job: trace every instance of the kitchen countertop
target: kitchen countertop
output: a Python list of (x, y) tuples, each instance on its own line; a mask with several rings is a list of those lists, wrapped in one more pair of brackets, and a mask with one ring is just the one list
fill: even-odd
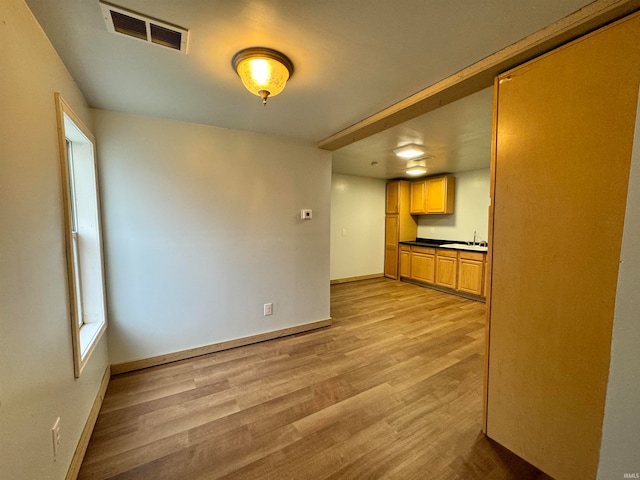
[(487, 246), (471, 245), (467, 245), (466, 242), (451, 240), (441, 240), (418, 238), (414, 241), (401, 241), (400, 244), (434, 248), (444, 248), (458, 250), (482, 252), (487, 252), (488, 248)]

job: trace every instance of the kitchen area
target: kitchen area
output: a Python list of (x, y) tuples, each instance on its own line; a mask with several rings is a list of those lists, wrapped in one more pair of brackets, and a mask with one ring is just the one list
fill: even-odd
[(331, 282), (335, 283), (383, 276), (484, 301), (486, 293), (486, 265), (490, 195), (490, 172), (493, 89), (488, 88), (449, 104), (427, 114), (333, 152), (331, 220)]
[[(488, 248), (488, 222), (490, 171), (488, 167), (445, 175), (440, 174), (413, 179), (401, 179), (385, 180), (337, 174), (332, 174), (331, 255), (331, 282), (336, 283), (384, 276), (461, 295), (476, 300), (485, 301), (487, 276), (486, 257)], [(446, 213), (425, 213), (426, 209), (418, 206), (422, 192), (432, 185), (432, 203), (437, 184), (433, 179), (450, 177), (446, 184), (448, 192), (453, 198)], [(411, 209), (411, 187), (414, 183), (414, 207)], [(439, 268), (436, 276), (436, 264)]]
[[(488, 170), (462, 175), (462, 181), (457, 184), (455, 175), (440, 175), (425, 177), (413, 181), (395, 180), (386, 183), (385, 220), (385, 248), (384, 275), (389, 278), (402, 280), (480, 301), (485, 301), (487, 273)], [(456, 203), (459, 213), (456, 218)]]
[[(441, 142), (430, 134), (449, 122), (430, 124), (435, 130), (420, 130), (414, 126), (396, 131), (397, 143), (379, 141), (388, 153), (409, 142), (427, 146), (429, 174), (415, 181), (399, 172), (384, 178), (384, 230), (384, 277), (450, 291), (487, 297), (491, 306), (486, 319), (486, 356), (483, 433), (554, 478), (632, 478), (638, 470), (638, 387), (637, 356), (638, 264), (637, 231), (640, 142), (638, 87), (640, 75), (640, 14), (636, 12), (501, 74), (495, 80), (495, 130), (492, 159), (491, 186), (470, 205), (475, 214), (467, 217), (465, 176), (483, 168), (462, 168), (463, 144), (475, 137), (464, 127), (446, 138), (462, 142), (443, 153), (434, 153)], [(606, 236), (606, 243), (575, 242), (585, 236)], [(483, 225), (491, 230), (491, 257), (487, 262), (484, 242), (489, 240)], [(434, 203), (428, 202), (430, 181), (435, 185)], [(339, 173), (356, 175), (343, 161)], [(453, 186), (453, 212), (449, 208), (449, 187)], [(490, 226), (488, 221), (489, 191), (492, 199)], [(490, 288), (482, 284), (487, 281), (487, 263), (490, 267)], [(449, 159), (449, 165), (436, 165), (439, 158)], [(422, 180), (427, 182), (427, 201), (424, 197)]]

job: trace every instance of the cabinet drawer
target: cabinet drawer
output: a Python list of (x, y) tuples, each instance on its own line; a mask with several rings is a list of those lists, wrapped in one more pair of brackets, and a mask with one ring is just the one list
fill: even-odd
[(485, 254), (481, 252), (476, 252), (459, 250), (459, 257), (460, 259), (464, 259), (480, 261), (484, 261), (485, 259)]
[(443, 257), (452, 257), (456, 258), (458, 256), (458, 252), (456, 250), (444, 249), (437, 249), (437, 255)]
[(412, 246), (411, 248), (413, 253), (429, 254), (434, 255), (436, 252), (435, 248), (426, 247)]

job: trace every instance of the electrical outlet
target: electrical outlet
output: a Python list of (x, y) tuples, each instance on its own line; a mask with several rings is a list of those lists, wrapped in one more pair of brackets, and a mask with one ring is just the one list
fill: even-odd
[(264, 305), (264, 316), (268, 316), (273, 314), (273, 304), (271, 303), (267, 303), (265, 304)]
[(55, 421), (51, 430), (52, 436), (53, 457), (55, 459), (59, 450), (61, 442), (61, 435), (60, 426), (61, 420), (59, 416)]

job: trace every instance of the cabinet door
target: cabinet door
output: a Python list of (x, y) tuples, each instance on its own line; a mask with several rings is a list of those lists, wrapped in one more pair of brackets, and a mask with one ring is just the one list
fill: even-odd
[(412, 279), (426, 283), (435, 284), (435, 255), (431, 254), (413, 253), (411, 259), (411, 267)]
[(446, 252), (436, 254), (436, 285), (454, 289), (456, 288), (457, 259), (457, 255), (455, 251), (451, 252)]
[(398, 181), (394, 182), (387, 183), (386, 188), (386, 214), (399, 214), (399, 198), (400, 194), (399, 189), (400, 185)]
[(398, 249), (397, 245), (387, 245), (385, 248), (384, 273), (385, 276), (389, 278), (396, 279), (398, 278)]
[(455, 177), (451, 176), (433, 178), (427, 179), (426, 192), (426, 213), (431, 214), (449, 214), (454, 213)]
[(426, 179), (421, 181), (413, 182), (411, 184), (411, 193), (410, 214), (421, 214), (426, 213), (427, 185)]
[(387, 215), (385, 218), (385, 246), (395, 246), (397, 247), (399, 231), (399, 219), (397, 215)]
[(411, 278), (411, 252), (410, 247), (404, 245), (400, 247), (400, 277)]
[(478, 295), (482, 295), (483, 278), (484, 262), (470, 259), (460, 258), (458, 261), (458, 290), (460, 291)]
[(439, 177), (441, 178), (429, 179), (428, 181), (427, 192), (427, 213), (445, 213), (445, 177)]
[(387, 215), (385, 218), (385, 263), (384, 273), (388, 278), (398, 279), (398, 246), (399, 224), (399, 217), (396, 215)]

